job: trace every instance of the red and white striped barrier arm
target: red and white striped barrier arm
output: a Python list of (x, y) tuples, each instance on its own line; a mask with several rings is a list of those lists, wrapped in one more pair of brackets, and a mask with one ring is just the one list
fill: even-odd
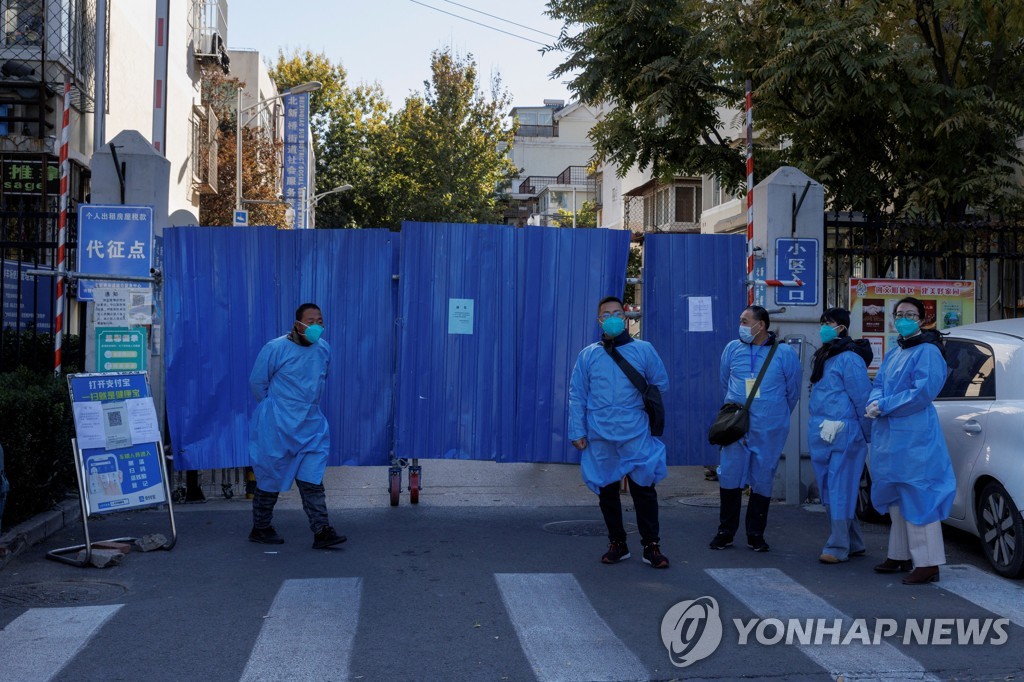
[(60, 375), (62, 368), (62, 336), (64, 328), (66, 255), (66, 238), (69, 180), (68, 145), (69, 141), (71, 95), (71, 82), (69, 77), (65, 79), (64, 88), (63, 113), (59, 154), (60, 166), (60, 202), (59, 206), (56, 290), (56, 302), (54, 332), (54, 371), (56, 376)]
[(754, 266), (753, 238), (754, 234), (754, 213), (753, 204), (754, 194), (753, 151), (752, 86), (751, 80), (746, 80), (746, 139), (747, 143), (746, 158), (747, 179), (746, 183), (747, 195), (747, 270), (748, 288), (747, 293), (748, 305), (754, 305), (754, 285), (750, 282), (753, 278)]

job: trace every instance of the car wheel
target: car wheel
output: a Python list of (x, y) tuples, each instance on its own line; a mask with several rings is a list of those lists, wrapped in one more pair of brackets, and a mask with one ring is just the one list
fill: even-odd
[(997, 573), (1003, 576), (1016, 578), (1024, 572), (1024, 521), (1019, 510), (1012, 499), (1001, 484), (997, 482), (991, 482), (984, 487), (978, 503), (977, 516), (978, 530), (986, 556)]
[(858, 495), (855, 513), (857, 518), (861, 521), (867, 523), (885, 523), (888, 519), (888, 514), (881, 514), (871, 505), (871, 479), (868, 467), (866, 465), (863, 470), (858, 489)]

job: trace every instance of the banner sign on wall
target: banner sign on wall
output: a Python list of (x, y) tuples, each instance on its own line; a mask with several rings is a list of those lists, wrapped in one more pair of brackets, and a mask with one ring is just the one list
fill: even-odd
[(975, 281), (934, 280), (859, 279), (855, 278), (850, 280), (851, 335), (869, 340), (875, 357), (868, 371), (874, 373), (879, 368), (886, 353), (896, 346), (898, 336), (894, 326), (894, 308), (898, 301), (905, 297), (915, 297), (923, 302), (926, 313), (921, 325), (923, 329), (936, 329), (942, 331), (975, 322)]

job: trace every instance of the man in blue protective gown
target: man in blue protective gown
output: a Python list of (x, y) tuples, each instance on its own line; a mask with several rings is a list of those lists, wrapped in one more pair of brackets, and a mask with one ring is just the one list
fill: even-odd
[(830, 522), (830, 534), (818, 559), (823, 564), (837, 564), (865, 553), (865, 546), (855, 514), (860, 483), (870, 438), (871, 422), (864, 415), (871, 386), (867, 370), (873, 358), (870, 343), (865, 339), (854, 340), (849, 336), (850, 312), (841, 308), (831, 308), (821, 316), (820, 338), (823, 345), (814, 353), (810, 392), (808, 438), (811, 460), (817, 479), (821, 500)]
[(627, 476), (643, 548), (643, 561), (655, 568), (668, 568), (669, 560), (660, 551), (658, 505), (655, 484), (667, 475), (665, 445), (652, 435), (642, 396), (609, 352), (612, 347), (650, 383), (664, 393), (668, 388), (668, 377), (663, 363), (651, 344), (631, 338), (626, 327), (622, 300), (611, 295), (601, 300), (598, 309), (598, 321), (603, 330), (602, 340), (583, 349), (578, 356), (571, 378), (569, 393), (569, 438), (580, 452), (582, 477), (587, 486), (599, 496), (599, 503), (608, 531), (610, 547), (600, 560), (606, 564), (615, 564), (631, 556), (627, 546), (619, 493), (620, 481)]
[(766, 552), (770, 549), (764, 537), (775, 473), (790, 429), (790, 416), (799, 399), (802, 372), (797, 354), (786, 344), (779, 342), (774, 332), (769, 332), (770, 320), (767, 310), (759, 306), (749, 306), (740, 315), (739, 339), (728, 343), (721, 356), (720, 379), (726, 402), (744, 404), (773, 345), (778, 346), (750, 408), (749, 429), (746, 435), (738, 441), (722, 448), (720, 458), (720, 525), (717, 533), (710, 543), (709, 548), (719, 550), (731, 546), (739, 525), (743, 488), (749, 484), (751, 490), (746, 517), (747, 545), (756, 552)]
[(297, 309), (292, 330), (288, 334), (268, 342), (259, 354), (249, 378), (250, 388), (259, 402), (251, 418), (249, 451), (257, 485), (253, 500), (253, 528), (248, 538), (256, 543), (279, 544), (284, 542), (271, 525), (273, 510), (280, 492), (286, 492), (296, 482), (314, 539), (313, 548), (324, 549), (345, 542), (347, 538), (337, 534), (329, 524), (323, 480), (329, 449), (329, 427), (319, 405), (328, 370), (330, 347), (321, 337), (324, 330), (322, 313), (316, 304), (305, 303)]
[(912, 560), (914, 571), (902, 580), (904, 584), (919, 585), (939, 581), (939, 565), (946, 563), (941, 523), (950, 513), (956, 491), (956, 482), (947, 446), (933, 402), (946, 382), (947, 372), (940, 333), (932, 329), (922, 330), (926, 312), (923, 302), (908, 296), (897, 303), (893, 312), (894, 325), (899, 335), (898, 347), (887, 352), (869, 395), (865, 416), (872, 420), (871, 501), (876, 510), (889, 513), (892, 519), (886, 560), (873, 568), (878, 573), (894, 573), (909, 570)]

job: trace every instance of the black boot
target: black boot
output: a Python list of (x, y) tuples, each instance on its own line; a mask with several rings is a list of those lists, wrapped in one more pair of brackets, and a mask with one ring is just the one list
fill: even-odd
[(738, 488), (725, 489), (720, 487), (720, 525), (717, 533), (708, 546), (713, 549), (723, 549), (731, 545), (739, 524), (742, 501), (742, 490)]
[(764, 538), (770, 501), (770, 497), (752, 493), (748, 502), (746, 518), (746, 528), (748, 544), (755, 552), (767, 552), (769, 547)]

